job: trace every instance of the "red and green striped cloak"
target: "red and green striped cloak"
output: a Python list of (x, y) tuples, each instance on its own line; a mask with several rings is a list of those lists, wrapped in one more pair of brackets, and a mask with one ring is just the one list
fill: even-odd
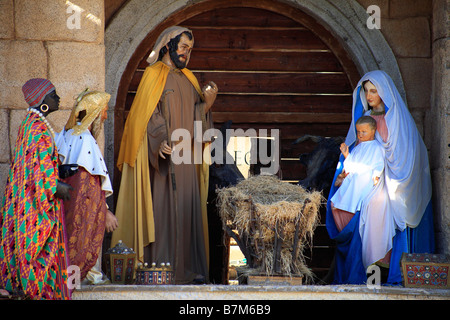
[(70, 299), (67, 287), (67, 264), (65, 250), (64, 232), (61, 202), (55, 197), (58, 174), (58, 155), (56, 149), (53, 145), (51, 134), (43, 121), (36, 114), (29, 112), (20, 127), (15, 147), (14, 157), (10, 170), (0, 212), (0, 286), (9, 291), (23, 292), (26, 296), (36, 299)]

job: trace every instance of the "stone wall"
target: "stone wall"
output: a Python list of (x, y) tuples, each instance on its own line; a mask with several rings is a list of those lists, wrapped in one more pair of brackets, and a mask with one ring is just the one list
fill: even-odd
[(37, 77), (47, 78), (54, 84), (61, 99), (60, 110), (49, 115), (48, 119), (56, 131), (60, 131), (65, 124), (73, 104), (73, 97), (87, 86), (91, 89), (104, 90), (105, 86), (104, 6), (104, 0), (78, 0), (73, 2), (56, 0), (0, 0), (0, 133), (2, 140), (0, 147), (0, 188), (2, 195), (5, 185), (10, 161), (19, 126), (25, 115), (27, 106), (20, 87), (29, 79)]
[(371, 5), (377, 5), (380, 9), (380, 30), (393, 51), (397, 61), (403, 79), (406, 95), (407, 104), (415, 120), (417, 126), (423, 137), (429, 149), (432, 143), (429, 130), (427, 128), (431, 120), (429, 116), (429, 112), (431, 107), (432, 59), (431, 47), (432, 7), (432, 0), (358, 0), (362, 7), (367, 8)]
[(432, 122), (430, 130), (433, 142), (431, 148), (431, 163), (434, 193), (434, 203), (436, 226), (437, 252), (450, 254), (450, 124), (449, 120), (450, 102), (450, 0), (433, 0), (433, 7), (432, 48), (433, 68), (432, 89), (431, 110), (430, 115)]

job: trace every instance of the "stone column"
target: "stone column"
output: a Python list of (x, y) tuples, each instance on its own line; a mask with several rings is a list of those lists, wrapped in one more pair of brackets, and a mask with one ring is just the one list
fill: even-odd
[(58, 133), (63, 127), (69, 116), (73, 103), (73, 97), (87, 87), (93, 90), (105, 90), (104, 5), (104, 0), (81, 0), (73, 1), (47, 0), (0, 0), (0, 69), (0, 134), (3, 138), (0, 147), (0, 188), (2, 196), (19, 126), (25, 115), (27, 106), (21, 90), (22, 85), (29, 79), (37, 77), (48, 78), (55, 86), (58, 94), (61, 98), (60, 110), (48, 116), (49, 121)]
[(433, 203), (435, 214), (436, 235), (437, 245), (437, 253), (443, 253), (450, 254), (450, 124), (449, 120), (450, 102), (450, 0), (433, 0), (433, 39), (432, 43), (433, 67), (431, 116), (433, 125), (431, 127), (431, 134), (433, 142), (431, 148), (431, 165), (433, 181), (434, 195)]

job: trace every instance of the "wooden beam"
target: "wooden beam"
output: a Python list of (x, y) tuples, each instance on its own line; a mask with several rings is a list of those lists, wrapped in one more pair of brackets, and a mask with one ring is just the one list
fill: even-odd
[(331, 51), (323, 50), (316, 51), (306, 50), (289, 50), (279, 49), (257, 50), (212, 49), (194, 49), (188, 66), (190, 70), (218, 70), (241, 71), (268, 71), (291, 72), (305, 71), (314, 72), (342, 72), (343, 70), (339, 62)]
[[(351, 113), (352, 107), (352, 98), (351, 94), (345, 95), (310, 95), (292, 94), (288, 95), (258, 94), (226, 94), (222, 92), (220, 87), (219, 92), (211, 111), (218, 112), (301, 112), (326, 113), (328, 112), (335, 113)], [(129, 110), (137, 92), (129, 92), (126, 103), (125, 110)]]
[[(258, 27), (262, 28), (281, 27), (299, 27), (300, 24), (277, 13), (272, 11), (266, 10), (262, 8), (252, 8), (240, 6), (238, 3), (231, 3), (229, 8), (225, 7), (213, 8), (209, 10), (183, 22), (183, 26), (190, 28), (197, 27), (221, 27), (228, 26), (233, 27), (237, 26), (242, 27)], [(246, 17), (246, 19), (242, 19), (242, 17)]]
[(223, 122), (232, 119), (233, 123), (296, 123), (300, 124), (309, 123), (347, 123), (351, 121), (351, 114), (343, 113), (302, 113), (280, 112), (213, 112), (213, 119), (217, 122)]

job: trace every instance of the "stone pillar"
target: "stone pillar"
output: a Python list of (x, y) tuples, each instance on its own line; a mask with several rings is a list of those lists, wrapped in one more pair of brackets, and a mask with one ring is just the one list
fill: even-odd
[(0, 0), (0, 79), (0, 133), (3, 138), (0, 148), (0, 188), (2, 196), (19, 125), (24, 118), (27, 106), (21, 90), (22, 85), (29, 79), (37, 77), (47, 78), (54, 84), (61, 99), (60, 110), (49, 115), (48, 119), (57, 133), (63, 128), (69, 116), (73, 103), (73, 97), (87, 87), (98, 90), (105, 90), (104, 4), (103, 0), (79, 0), (75, 1), (45, 0)]
[(450, 102), (450, 0), (433, 0), (433, 39), (432, 44), (433, 66), (432, 92), (431, 115), (432, 120), (431, 133), (433, 142), (431, 148), (431, 165), (433, 181), (434, 195), (433, 202), (435, 214), (436, 235), (437, 245), (437, 252), (450, 254), (450, 124), (449, 120)]

